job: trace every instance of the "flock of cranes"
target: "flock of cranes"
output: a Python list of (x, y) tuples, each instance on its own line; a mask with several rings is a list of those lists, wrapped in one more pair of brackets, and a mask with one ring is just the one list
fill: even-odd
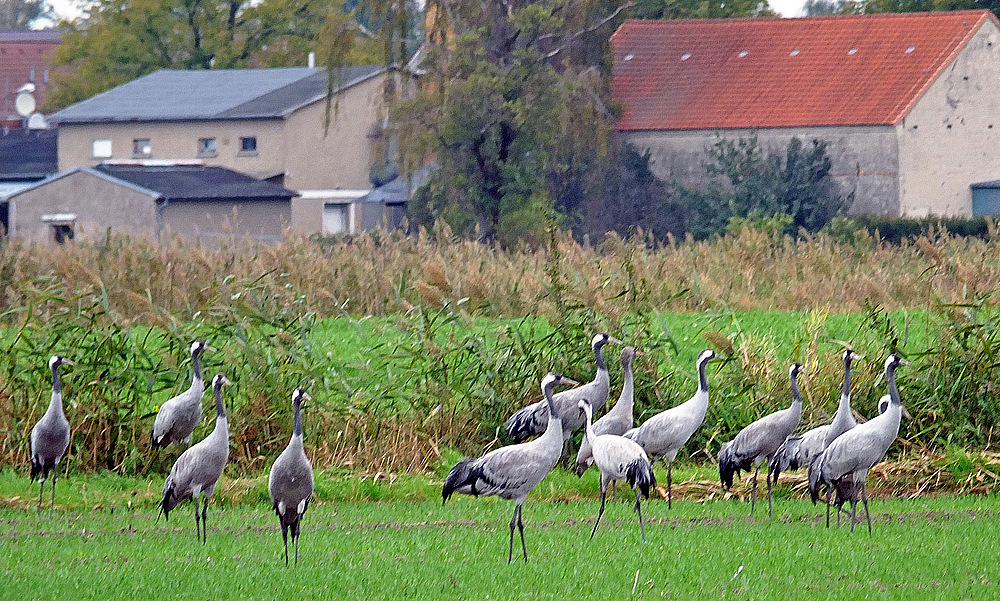
[[(606, 344), (621, 342), (603, 333), (591, 340), (598, 370), (593, 381), (553, 395), (554, 385), (576, 384), (557, 373), (549, 373), (542, 381), (543, 400), (517, 411), (507, 420), (506, 431), (518, 444), (502, 447), (476, 459), (463, 459), (450, 470), (441, 492), (444, 503), (455, 493), (477, 496), (495, 496), (516, 502), (511, 520), (508, 562), (512, 561), (515, 525), (520, 533), (524, 560), (528, 560), (521, 517), (526, 496), (557, 464), (575, 430), (584, 425), (584, 435), (574, 468), (579, 477), (594, 463), (600, 471), (601, 504), (591, 535), (592, 539), (603, 516), (608, 485), (622, 479), (634, 490), (642, 540), (646, 540), (640, 502), (656, 484), (652, 463), (662, 458), (667, 464), (667, 508), (672, 508), (672, 465), (678, 453), (704, 421), (710, 400), (705, 366), (717, 356), (708, 348), (697, 357), (698, 389), (690, 400), (655, 415), (634, 428), (634, 378), (632, 363), (638, 354), (632, 346), (622, 349), (623, 385), (619, 402), (594, 424), (593, 413), (605, 405), (609, 392), (609, 375), (602, 351)], [(845, 375), (840, 403), (832, 423), (793, 437), (802, 415), (802, 399), (797, 380), (804, 367), (796, 362), (788, 368), (793, 402), (788, 408), (771, 413), (743, 428), (733, 440), (722, 445), (718, 458), (722, 486), (731, 488), (735, 474), (752, 469), (751, 514), (755, 506), (757, 473), (762, 462), (768, 460), (767, 480), (769, 515), (773, 513), (771, 489), (781, 471), (808, 467), (809, 490), (814, 504), (826, 493), (828, 527), (831, 504), (840, 512), (845, 504), (851, 502), (851, 532), (857, 519), (856, 506), (859, 499), (863, 502), (871, 534), (865, 482), (870, 469), (881, 460), (897, 434), (903, 408), (895, 381), (896, 367), (909, 364), (893, 353), (885, 361), (885, 375), (889, 393), (880, 402), (880, 415), (859, 426), (850, 411), (850, 363), (859, 357), (851, 348), (843, 352)], [(541, 436), (528, 442), (521, 442), (533, 435)]]
[[(463, 459), (450, 470), (441, 492), (444, 503), (455, 493), (477, 496), (495, 496), (515, 502), (510, 529), (508, 563), (513, 559), (515, 526), (519, 532), (524, 560), (528, 560), (521, 512), (527, 496), (568, 452), (572, 434), (582, 426), (585, 434), (574, 467), (580, 477), (595, 463), (600, 471), (601, 504), (591, 535), (593, 539), (604, 512), (608, 485), (623, 479), (633, 490), (642, 540), (646, 537), (640, 502), (657, 486), (652, 464), (662, 458), (667, 465), (667, 508), (672, 508), (672, 465), (678, 453), (705, 420), (709, 399), (706, 365), (717, 356), (708, 348), (697, 356), (698, 388), (690, 400), (655, 415), (635, 428), (633, 361), (642, 354), (627, 345), (620, 355), (624, 373), (622, 391), (616, 405), (595, 423), (592, 416), (607, 402), (611, 383), (602, 348), (618, 340), (604, 333), (596, 335), (591, 342), (598, 370), (593, 381), (582, 385), (554, 371), (542, 378), (543, 399), (516, 412), (507, 420), (506, 431), (516, 444), (501, 447), (475, 459)], [(753, 468), (751, 514), (755, 507), (757, 470), (766, 458), (769, 516), (772, 512), (771, 489), (781, 472), (807, 466), (809, 491), (814, 505), (825, 495), (828, 527), (831, 505), (840, 513), (847, 502), (851, 504), (851, 532), (857, 519), (857, 501), (862, 501), (871, 531), (865, 482), (870, 469), (881, 460), (897, 435), (903, 408), (896, 384), (895, 369), (908, 363), (892, 353), (884, 365), (888, 394), (879, 402), (880, 415), (858, 425), (850, 407), (851, 363), (860, 357), (849, 348), (843, 352), (844, 380), (839, 406), (831, 423), (794, 437), (803, 409), (797, 378), (804, 368), (798, 362), (789, 367), (792, 405), (749, 424), (721, 448), (718, 458), (722, 486), (732, 487), (734, 475)], [(229, 423), (221, 390), (231, 383), (221, 372), (211, 380), (217, 416), (214, 431), (196, 444), (190, 445), (193, 431), (202, 418), (203, 383), (199, 359), (202, 352), (215, 350), (198, 340), (190, 346), (194, 373), (191, 388), (162, 404), (153, 423), (152, 444), (161, 447), (182, 443), (189, 445), (175, 461), (164, 484), (160, 508), (165, 519), (178, 504), (193, 499), (198, 541), (207, 543), (207, 504), (229, 459)], [(280, 524), (288, 564), (288, 534), (291, 530), (297, 565), (300, 524), (314, 492), (313, 470), (303, 448), (301, 406), (310, 396), (300, 387), (292, 392), (294, 429), (287, 447), (274, 462), (268, 478), (269, 497)], [(69, 445), (70, 427), (63, 410), (58, 367), (74, 363), (55, 354), (49, 360), (53, 384), (49, 407), (30, 433), (31, 479), (40, 479), (38, 506), (42, 505), (45, 478), (52, 473), (51, 495), (54, 506), (58, 465)], [(558, 386), (574, 387), (555, 393)]]

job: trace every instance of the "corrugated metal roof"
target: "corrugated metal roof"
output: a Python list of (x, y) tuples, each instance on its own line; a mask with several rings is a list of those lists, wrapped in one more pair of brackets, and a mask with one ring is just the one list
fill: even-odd
[(988, 21), (1000, 25), (988, 10), (950, 12), (837, 16), (790, 19), (748, 19), (665, 21), (626, 21), (611, 38), (614, 61), (613, 95), (625, 108), (617, 128), (624, 130), (752, 128), (830, 125), (884, 125), (898, 122), (979, 27)]
[(59, 44), (61, 39), (61, 31), (50, 29), (44, 29), (42, 30), (0, 30), (0, 42), (36, 43)]
[(38, 130), (16, 129), (0, 135), (0, 179), (40, 179), (57, 171), (57, 130)]
[(162, 197), (169, 200), (251, 199), (273, 199), (277, 198), (290, 199), (297, 194), (275, 183), (259, 180), (232, 170), (215, 166), (189, 165), (158, 166), (138, 165), (113, 165), (101, 164), (93, 169), (112, 177), (158, 193)]
[[(279, 118), (304, 105), (322, 98), (326, 92), (326, 68), (288, 67), (290, 68), (222, 70), (161, 70), (117, 87), (59, 111), (50, 117), (50, 122), (61, 123), (203, 120), (259, 118)], [(340, 82), (340, 89), (353, 85), (384, 70), (381, 66), (345, 67)]]

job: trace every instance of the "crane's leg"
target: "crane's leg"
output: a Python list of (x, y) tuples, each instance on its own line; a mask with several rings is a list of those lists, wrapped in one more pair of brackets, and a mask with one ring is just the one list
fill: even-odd
[(282, 522), (281, 526), (282, 528), (282, 533), (284, 544), (284, 548), (285, 552), (284, 554), (285, 558), (286, 566), (288, 565), (288, 543), (287, 539), (288, 531), (288, 526)]
[[(826, 528), (829, 528), (830, 524), (830, 515), (831, 497), (832, 493), (829, 487), (827, 488), (826, 503)], [(838, 514), (838, 520), (839, 518), (839, 512)]]
[(524, 538), (522, 516), (523, 510), (523, 506), (519, 505), (517, 509), (517, 517), (518, 521), (517, 523), (521, 539), (522, 544), (522, 548), (524, 559), (527, 563), (527, 556), (525, 540)]
[(194, 512), (196, 523), (196, 535), (199, 543), (201, 540), (201, 527), (199, 511), (199, 505), (200, 493), (193, 495), (194, 506), (195, 510)]
[(293, 538), (295, 546), (295, 566), (297, 566), (298, 555), (299, 539), (300, 534), (299, 527), (299, 522), (296, 522), (293, 528)]
[(860, 494), (863, 502), (869, 531), (869, 535), (872, 536), (872, 528), (869, 510), (868, 507), (868, 500), (866, 492), (866, 484), (862, 481)]
[(602, 477), (601, 488), (601, 504), (597, 518), (590, 538), (592, 539), (597, 529), (605, 508), (607, 484)]
[(207, 508), (209, 500), (209, 496), (207, 494), (204, 498), (204, 502), (202, 510), (202, 528), (203, 532), (202, 539), (202, 544), (207, 544)]
[(672, 508), (672, 459), (668, 463), (668, 473), (667, 477), (668, 491), (668, 510)]
[(42, 476), (39, 480), (40, 484), (39, 494), (39, 498), (37, 506), (37, 509), (41, 510), (42, 504), (43, 492), (45, 479), (44, 474), (44, 470)]
[(752, 482), (752, 495), (751, 510), (750, 515), (752, 515), (754, 511), (755, 503), (755, 499), (757, 483), (757, 479), (759, 464), (755, 463), (755, 467)]
[(850, 530), (852, 534), (855, 526), (856, 518), (857, 494), (851, 496), (851, 528)]
[(512, 557), (514, 536), (514, 532), (516, 525), (516, 521), (518, 509), (518, 505), (515, 505), (511, 520), (509, 525), (510, 535), (509, 553), (508, 558), (508, 563), (512, 563)]
[(638, 489), (636, 489), (635, 492), (636, 497), (635, 510), (638, 514), (641, 531), (642, 539), (645, 542), (644, 524), (641, 512), (640, 498), (640, 494)]

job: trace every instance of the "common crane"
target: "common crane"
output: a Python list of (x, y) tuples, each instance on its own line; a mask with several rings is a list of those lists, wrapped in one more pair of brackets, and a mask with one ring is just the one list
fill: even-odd
[(68, 421), (64, 414), (60, 381), (58, 369), (61, 365), (74, 365), (73, 362), (59, 355), (52, 355), (48, 362), (52, 375), (52, 391), (49, 405), (45, 413), (32, 429), (30, 436), (30, 459), (31, 463), (30, 478), (32, 483), (38, 477), (40, 483), (38, 509), (42, 504), (42, 495), (47, 474), (52, 473), (51, 497), (54, 508), (56, 482), (58, 474), (58, 464), (68, 447), (70, 439), (70, 429)]
[(862, 358), (849, 348), (843, 352), (844, 374), (842, 392), (837, 410), (831, 423), (810, 430), (801, 435), (788, 437), (776, 451), (774, 457), (769, 463), (769, 478), (776, 484), (781, 472), (805, 467), (836, 438), (857, 425), (851, 409), (851, 361)]
[[(203, 545), (207, 540), (207, 508), (209, 500), (228, 460), (229, 448), (227, 416), (221, 393), (222, 386), (232, 384), (223, 374), (219, 373), (213, 378), (213, 388), (217, 412), (216, 424), (214, 429), (207, 437), (184, 451), (173, 465), (165, 482), (160, 507), (165, 517), (169, 520), (169, 512), (180, 503), (188, 499), (194, 499), (197, 534)], [(199, 500), (204, 494), (204, 502), (199, 520)]]
[(303, 448), (301, 413), (301, 403), (311, 398), (302, 387), (293, 390), (292, 399), (294, 414), (294, 429), (288, 445), (275, 461), (270, 472), (268, 485), (271, 502), (280, 522), (285, 549), (285, 560), (288, 565), (288, 532), (290, 528), (295, 547), (295, 565), (297, 565), (300, 528), (300, 522), (307, 508), (314, 490), (314, 482), (312, 468)]
[(633, 441), (618, 435), (610, 434), (597, 435), (592, 425), (592, 408), (587, 400), (580, 400), (580, 407), (586, 414), (585, 435), (592, 449), (593, 459), (601, 473), (601, 506), (591, 536), (593, 538), (605, 509), (606, 496), (608, 485), (614, 481), (625, 479), (635, 493), (636, 501), (634, 508), (638, 515), (642, 538), (645, 542), (644, 524), (641, 512), (640, 495), (648, 499), (650, 489), (654, 488), (656, 484), (651, 462), (642, 447)]
[(870, 536), (872, 531), (865, 482), (870, 469), (884, 458), (886, 452), (897, 436), (903, 407), (896, 383), (895, 372), (898, 366), (910, 364), (895, 354), (890, 354), (886, 359), (884, 367), (890, 402), (885, 412), (843, 434), (832, 442), (815, 460), (809, 467), (809, 487), (813, 504), (817, 502), (823, 489), (827, 492), (827, 526), (829, 526), (829, 513), (832, 495), (836, 492), (838, 511), (848, 500), (851, 504), (851, 531), (853, 532), (856, 519), (856, 508), (859, 495), (864, 505)]
[(495, 495), (516, 502), (510, 525), (510, 541), (508, 564), (512, 561), (515, 524), (520, 532), (525, 562), (527, 558), (522, 519), (522, 507), (528, 493), (548, 474), (558, 461), (563, 447), (562, 423), (553, 399), (552, 390), (555, 385), (574, 385), (578, 383), (555, 372), (546, 375), (542, 381), (542, 389), (549, 412), (547, 426), (542, 436), (525, 443), (506, 446), (492, 451), (477, 459), (463, 459), (451, 469), (444, 484), (442, 494), (444, 504), (453, 493), (481, 496)]
[[(634, 377), (632, 367), (633, 359), (644, 354), (636, 351), (634, 347), (625, 346), (621, 354), (621, 362), (623, 369), (623, 387), (617, 403), (602, 417), (593, 424), (593, 432), (597, 435), (611, 434), (622, 435), (633, 427), (634, 391)], [(581, 477), (594, 462), (589, 438), (585, 436), (581, 443), (575, 465), (576, 474)]]
[(710, 349), (705, 349), (699, 355), (696, 362), (699, 380), (699, 386), (693, 397), (687, 401), (650, 418), (639, 427), (626, 432), (623, 436), (638, 443), (653, 461), (662, 458), (667, 462), (668, 508), (672, 508), (672, 465), (678, 452), (703, 422), (708, 408), (709, 395), (706, 371), (706, 363), (715, 358), (716, 354)]
[(193, 431), (202, 418), (202, 398), (204, 390), (199, 357), (203, 351), (216, 351), (201, 341), (195, 341), (190, 348), (193, 371), (193, 379), (189, 389), (163, 403), (154, 420), (152, 438), (153, 446), (166, 447), (171, 443), (183, 441), (186, 445), (190, 445)]
[[(592, 347), (596, 360), (597, 371), (594, 380), (584, 385), (558, 393), (554, 397), (556, 413), (561, 420), (564, 444), (567, 453), (571, 434), (583, 425), (583, 415), (578, 405), (579, 400), (588, 399), (596, 411), (605, 405), (609, 392), (609, 376), (602, 350), (607, 343), (621, 344), (621, 342), (605, 333), (598, 333), (592, 340)], [(549, 414), (546, 402), (543, 400), (518, 410), (506, 422), (506, 432), (513, 441), (521, 442), (530, 437), (545, 432)]]
[[(758, 469), (765, 458), (770, 461), (779, 446), (796, 428), (801, 417), (802, 401), (798, 385), (797, 378), (802, 369), (802, 364), (794, 363), (789, 370), (789, 375), (792, 392), (792, 404), (786, 409), (780, 410), (763, 417), (743, 428), (733, 440), (723, 445), (718, 456), (721, 482), (725, 488), (732, 488), (733, 476), (740, 471), (749, 471), (752, 462), (754, 468), (751, 504), (751, 516), (754, 511)], [(769, 516), (773, 516), (771, 492), (771, 482), (768, 477), (767, 482), (769, 509)]]

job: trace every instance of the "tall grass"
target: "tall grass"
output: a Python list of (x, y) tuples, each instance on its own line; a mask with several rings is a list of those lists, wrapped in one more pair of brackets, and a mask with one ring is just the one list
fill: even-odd
[[(746, 422), (788, 404), (787, 364), (794, 360), (806, 363), (804, 427), (830, 419), (841, 373), (837, 356), (846, 342), (869, 358), (857, 365), (855, 407), (868, 416), (882, 392), (881, 361), (890, 350), (907, 354), (916, 364), (899, 379), (914, 419), (902, 426), (907, 445), (995, 444), (998, 309), (993, 293), (1000, 276), (995, 238), (965, 239), (934, 232), (912, 244), (889, 245), (862, 231), (849, 243), (824, 235), (796, 240), (749, 224), (711, 242), (685, 241), (650, 247), (641, 233), (627, 239), (610, 236), (596, 249), (581, 245), (553, 228), (545, 248), (503, 251), (452, 238), (445, 227), (410, 238), (377, 232), (333, 244), (292, 237), (277, 247), (232, 240), (213, 248), (172, 240), (159, 243), (110, 235), (99, 241), (58, 248), (10, 243), (0, 245), (0, 448), (0, 462), (24, 466), (29, 429), (45, 409), (50, 382), (44, 359), (54, 351), (69, 355), (79, 363), (63, 375), (74, 436), (65, 469), (110, 469), (127, 475), (163, 470), (173, 456), (150, 454), (148, 434), (157, 405), (188, 385), (190, 340), (206, 339), (221, 352), (204, 356), (206, 379), (221, 369), (237, 384), (226, 396), (232, 410), (233, 460), (240, 471), (259, 471), (281, 450), (290, 430), (288, 398), (294, 386), (309, 386), (315, 401), (307, 410), (306, 429), (319, 463), (373, 471), (426, 470), (435, 466), (447, 446), (472, 454), (502, 442), (501, 425), (514, 409), (540, 398), (537, 384), (541, 374), (554, 368), (582, 381), (592, 378), (593, 360), (587, 343), (596, 331), (608, 331), (648, 353), (636, 363), (638, 420), (687, 399), (694, 391), (694, 355), (710, 345), (726, 357), (711, 370), (712, 401), (706, 422), (688, 448), (696, 458), (707, 459)], [(346, 324), (355, 337), (331, 338), (330, 323)], [(619, 380), (615, 350), (608, 349), (614, 380)]]

